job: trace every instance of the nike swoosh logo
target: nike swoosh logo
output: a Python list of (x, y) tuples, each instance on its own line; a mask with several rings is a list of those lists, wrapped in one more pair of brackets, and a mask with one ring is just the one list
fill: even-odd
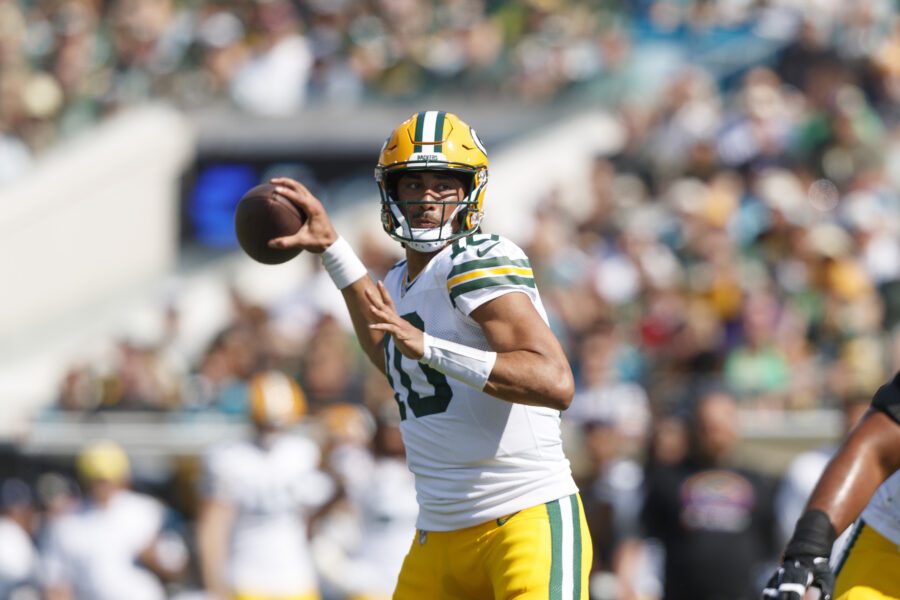
[(494, 247), (499, 244), (499, 241), (498, 241), (484, 248), (482, 248), (476, 251), (476, 255), (479, 257), (484, 257), (487, 253), (489, 251)]

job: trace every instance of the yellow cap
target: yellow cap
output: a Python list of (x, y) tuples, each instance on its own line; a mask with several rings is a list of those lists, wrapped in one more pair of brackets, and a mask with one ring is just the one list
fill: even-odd
[(116, 482), (123, 482), (129, 479), (130, 473), (129, 459), (121, 446), (111, 441), (94, 441), (85, 446), (78, 455), (76, 463), (78, 474), (84, 481), (95, 481), (100, 480)]

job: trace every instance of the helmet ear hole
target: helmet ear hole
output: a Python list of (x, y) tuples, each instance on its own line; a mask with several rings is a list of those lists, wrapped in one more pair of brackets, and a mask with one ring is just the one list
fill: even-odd
[(396, 201), (398, 197), (397, 195), (398, 181), (403, 172), (397, 171), (393, 172), (388, 172), (385, 176), (385, 189), (390, 199)]

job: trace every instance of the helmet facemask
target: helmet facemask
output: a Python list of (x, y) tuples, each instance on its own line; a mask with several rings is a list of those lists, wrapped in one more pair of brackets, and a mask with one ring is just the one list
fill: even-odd
[[(481, 224), (482, 214), (478, 209), (477, 200), (486, 183), (486, 170), (467, 168), (410, 168), (404, 165), (376, 174), (382, 198), (382, 223), (385, 230), (390, 236), (415, 251), (429, 253), (438, 251), (450, 242), (475, 232)], [(397, 189), (397, 182), (402, 175), (414, 170), (444, 171), (465, 176), (463, 197), (456, 200), (415, 200), (403, 201), (398, 198)], [(424, 204), (441, 206), (441, 226), (427, 228), (415, 228), (410, 225), (409, 212), (410, 207)]]

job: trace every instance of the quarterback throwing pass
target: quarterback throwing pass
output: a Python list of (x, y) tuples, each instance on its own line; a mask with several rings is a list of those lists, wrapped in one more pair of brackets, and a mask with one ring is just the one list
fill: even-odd
[(382, 146), (376, 170), (383, 230), (405, 248), (406, 259), (395, 265), (382, 283), (373, 281), (347, 241), (337, 234), (322, 204), (299, 182), (285, 178), (272, 179), (277, 194), (298, 205), (309, 218), (297, 233), (270, 241), (272, 248), (297, 248), (321, 254), (324, 267), (341, 290), (363, 350), (390, 382), (399, 408), (408, 464), (415, 477), (419, 511), (416, 530), (393, 596), (397, 599), (586, 599), (592, 549), (578, 492), (560, 439), (560, 412), (568, 407), (573, 395), (573, 375), (560, 345), (550, 329), (526, 254), (510, 240), (480, 231), (489, 166), (486, 151), (474, 130), (452, 113), (423, 110), (396, 127)]

